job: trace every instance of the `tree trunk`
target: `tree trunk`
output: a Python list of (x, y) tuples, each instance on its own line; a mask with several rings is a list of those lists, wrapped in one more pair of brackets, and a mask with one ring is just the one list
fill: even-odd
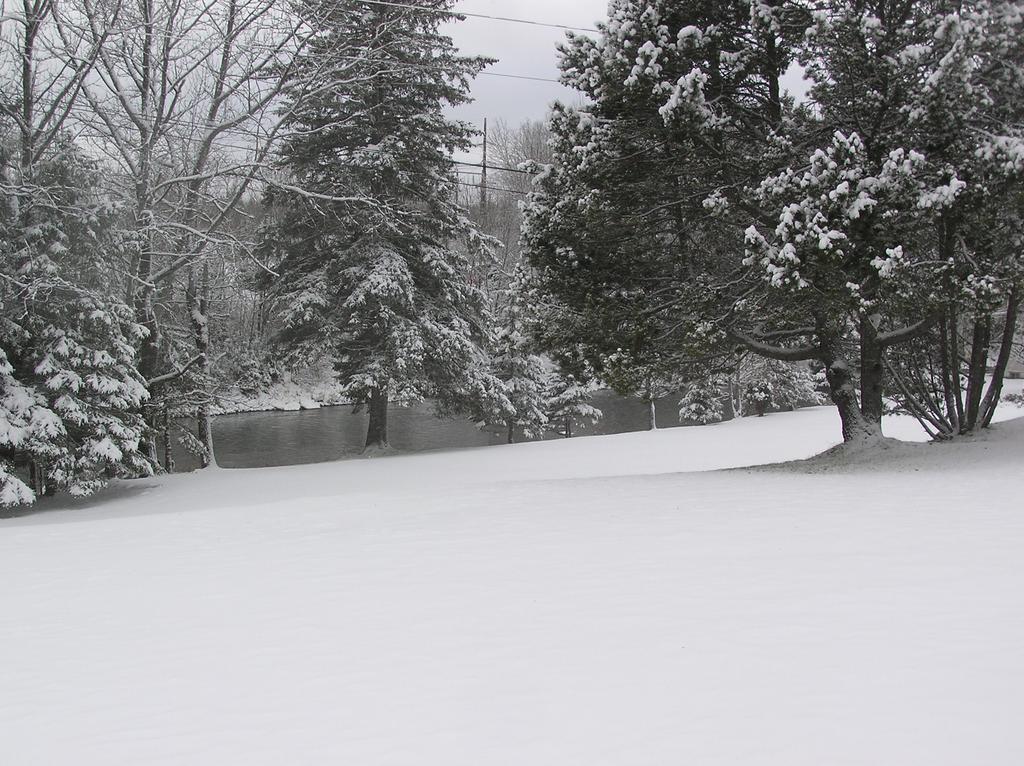
[(163, 411), (162, 435), (164, 451), (164, 458), (163, 463), (165, 472), (169, 474), (174, 472), (174, 464), (169, 407), (165, 405)]
[(512, 445), (515, 441), (514, 422), (510, 420), (507, 423), (507, 443)]
[(197, 435), (204, 447), (205, 453), (202, 459), (202, 468), (218, 467), (214, 450), (214, 443), (212, 431), (212, 423), (207, 406), (203, 404), (197, 417)]
[(29, 465), (30, 478), (30, 482), (33, 492), (37, 498), (42, 497), (47, 494), (47, 484), (46, 480), (45, 469), (42, 464), (36, 461), (31, 461)]
[(569, 417), (565, 417), (565, 438), (572, 438), (572, 419)]
[(740, 395), (739, 390), (739, 386), (730, 379), (726, 386), (725, 406), (723, 414), (723, 421), (729, 421), (738, 418), (740, 410), (737, 402)]
[(949, 338), (950, 345), (949, 354), (951, 362), (952, 374), (950, 380), (953, 390), (953, 398), (956, 409), (958, 428), (963, 428), (966, 418), (960, 372), (961, 366), (960, 333), (960, 326), (959, 315), (955, 306), (951, 308), (950, 319)]
[(985, 428), (990, 426), (1000, 399), (1005, 374), (1010, 358), (1015, 339), (1018, 315), (1021, 307), (1020, 289), (1013, 289), (1009, 296), (999, 352), (988, 390), (981, 405), (980, 418), (980, 427)]
[(779, 53), (777, 41), (774, 34), (769, 34), (766, 41), (765, 76), (768, 86), (768, 116), (772, 127), (778, 129), (782, 120), (781, 80), (783, 66), (782, 57)]
[(388, 448), (387, 425), (389, 398), (386, 387), (374, 389), (371, 395), (368, 408), (369, 412), (369, 420), (364, 452), (375, 449), (384, 449)]
[(656, 404), (654, 399), (650, 398), (648, 401), (648, 410), (649, 430), (653, 431), (658, 429), (656, 418)]
[(986, 316), (975, 319), (972, 337), (972, 344), (968, 375), (968, 383), (966, 399), (966, 419), (962, 426), (961, 432), (965, 433), (973, 431), (979, 426), (979, 415), (985, 380), (991, 337), (991, 316)]
[[(880, 420), (866, 418), (858, 401), (857, 391), (850, 365), (843, 357), (841, 346), (838, 336), (824, 329), (820, 329), (818, 334), (821, 339), (822, 357), (831, 398), (839, 413), (844, 443), (867, 443), (879, 439), (882, 434)], [(819, 323), (822, 328), (825, 323)]]
[(144, 33), (139, 70), (140, 83), (138, 108), (145, 127), (139, 127), (139, 142), (134, 190), (135, 198), (135, 228), (140, 237), (140, 251), (133, 260), (137, 263), (135, 306), (136, 319), (149, 332), (142, 342), (139, 354), (139, 371), (146, 380), (155, 377), (158, 371), (159, 359), (159, 329), (154, 308), (155, 288), (151, 281), (154, 265), (154, 238), (152, 192), (154, 134), (150, 131), (152, 87), (154, 73), (153, 57), (155, 14), (151, 0), (140, 3)]
[(956, 332), (956, 328), (950, 317), (950, 309), (947, 309), (940, 323), (940, 356), (941, 374), (943, 386), (943, 398), (946, 410), (946, 419), (949, 425), (951, 435), (960, 431), (962, 405), (957, 398), (957, 387), (954, 381), (954, 376), (959, 376), (959, 367), (958, 360), (951, 358), (952, 350), (950, 334)]
[[(943, 395), (947, 411), (946, 418), (954, 434), (960, 431), (965, 420), (965, 411), (960, 376), (959, 323), (957, 304), (959, 297), (959, 287), (954, 286), (951, 276), (948, 272), (943, 281), (943, 290), (947, 303), (940, 322), (941, 342), (941, 361), (943, 380)], [(942, 215), (939, 224), (938, 240), (941, 260), (948, 263), (953, 263), (956, 257), (957, 231), (959, 227), (959, 222), (956, 216), (948, 212)]]
[(186, 299), (197, 355), (200, 360), (197, 369), (202, 398), (196, 412), (198, 438), (203, 445), (205, 454), (201, 458), (203, 468), (217, 465), (214, 448), (210, 408), (210, 341), (208, 311), (206, 294), (208, 290), (209, 278), (208, 266), (204, 263), (201, 284), (197, 278), (195, 268), (190, 267), (188, 271), (188, 283), (186, 291)]
[(880, 427), (883, 410), (883, 390), (884, 368), (883, 361), (884, 349), (878, 338), (877, 328), (869, 317), (863, 316), (860, 323), (860, 345), (861, 349), (860, 372), (860, 409), (863, 419)]

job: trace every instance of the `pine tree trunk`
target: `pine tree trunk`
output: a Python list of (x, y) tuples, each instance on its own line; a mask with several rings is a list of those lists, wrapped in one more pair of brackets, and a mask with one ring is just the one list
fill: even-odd
[(369, 420), (365, 445), (365, 451), (388, 448), (387, 424), (389, 398), (385, 387), (372, 390), (368, 408), (369, 412)]
[(1018, 316), (1021, 306), (1020, 289), (1013, 289), (1009, 296), (999, 352), (988, 390), (981, 405), (980, 420), (980, 427), (985, 428), (990, 426), (1001, 396), (1003, 383), (1015, 339)]
[(966, 418), (960, 431), (964, 433), (974, 431), (979, 425), (979, 416), (984, 386), (991, 339), (991, 316), (985, 316), (975, 320), (972, 336), (972, 344), (968, 375), (968, 383), (966, 399)]
[(169, 408), (165, 404), (163, 412), (163, 424), (162, 435), (164, 451), (164, 458), (163, 463), (165, 472), (169, 474), (174, 472), (174, 463)]
[(863, 419), (880, 427), (883, 410), (883, 384), (884, 368), (883, 361), (884, 349), (878, 339), (877, 329), (869, 317), (862, 317), (860, 324), (860, 343), (861, 349), (860, 372), (860, 409)]
[(46, 494), (47, 487), (45, 474), (45, 470), (41, 464), (33, 460), (29, 465), (30, 477), (30, 483), (34, 494), (37, 498), (42, 497)]
[(845, 361), (839, 360), (826, 367), (826, 376), (830, 389), (830, 396), (840, 415), (843, 436), (844, 442), (850, 443), (864, 438), (870, 432), (860, 411), (853, 380), (849, 367)]
[(738, 397), (737, 387), (730, 378), (726, 386), (725, 406), (723, 413), (723, 421), (729, 421), (738, 418), (737, 396)]
[(956, 411), (957, 422), (962, 429), (966, 419), (963, 390), (960, 373), (961, 358), (960, 339), (960, 326), (959, 315), (955, 307), (951, 308), (949, 339), (950, 345), (949, 354), (951, 362), (951, 375), (950, 382), (953, 389), (953, 398)]
[(842, 432), (844, 443), (868, 443), (880, 439), (882, 435), (880, 417), (866, 417), (860, 406), (857, 389), (850, 365), (843, 357), (839, 339), (834, 336), (828, 337), (821, 331), (823, 355), (826, 377), (830, 391), (830, 397), (840, 415)]
[(949, 426), (950, 434), (958, 433), (960, 429), (962, 405), (957, 399), (953, 376), (959, 376), (959, 368), (957, 360), (951, 358), (951, 343), (950, 334), (956, 332), (955, 326), (951, 320), (948, 308), (940, 322), (940, 370), (943, 386), (943, 399), (946, 410), (945, 416)]
[(572, 438), (572, 422), (571, 418), (567, 417), (565, 419), (565, 438)]
[[(943, 397), (946, 410), (946, 418), (951, 434), (959, 433), (965, 420), (963, 396), (960, 379), (959, 322), (957, 307), (959, 288), (953, 286), (951, 277), (948, 273), (944, 278), (943, 288), (947, 301), (940, 323), (940, 337), (941, 347), (940, 360), (943, 383)], [(939, 235), (939, 246), (942, 260), (951, 263), (955, 257), (957, 220), (949, 214), (944, 214), (940, 220)]]
[(515, 441), (515, 427), (513, 421), (509, 420), (507, 423), (507, 443), (512, 445)]

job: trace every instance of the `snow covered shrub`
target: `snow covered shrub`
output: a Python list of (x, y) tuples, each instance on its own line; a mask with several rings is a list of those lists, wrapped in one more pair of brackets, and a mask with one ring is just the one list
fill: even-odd
[(238, 390), (245, 396), (254, 397), (266, 391), (283, 376), (280, 364), (270, 354), (264, 354), (256, 357), (251, 356), (240, 359), (237, 365), (236, 373)]
[(589, 403), (594, 387), (580, 383), (571, 373), (554, 373), (550, 377), (547, 395), (547, 412), (548, 420), (561, 435), (567, 438), (572, 436), (574, 425), (582, 423), (594, 424), (603, 417), (602, 411)]
[(771, 388), (772, 399), (777, 407), (792, 409), (802, 406), (811, 406), (823, 404), (827, 398), (827, 384), (822, 373), (817, 377), (805, 363), (788, 363), (770, 359), (764, 359), (769, 375), (767, 381)]
[(711, 378), (690, 384), (679, 403), (679, 416), (680, 422), (694, 422), (703, 425), (722, 421), (724, 416), (723, 397), (721, 381), (716, 378)]
[(765, 381), (749, 383), (744, 391), (746, 400), (752, 409), (759, 417), (763, 417), (772, 403), (773, 393), (771, 385)]
[(508, 430), (508, 441), (513, 442), (516, 431), (520, 431), (528, 437), (537, 438), (543, 435), (548, 419), (545, 396), (548, 374), (541, 358), (523, 349), (514, 338), (505, 333), (499, 333), (493, 371), (496, 377), (504, 383), (506, 397), (512, 408), (505, 413), (504, 422)]

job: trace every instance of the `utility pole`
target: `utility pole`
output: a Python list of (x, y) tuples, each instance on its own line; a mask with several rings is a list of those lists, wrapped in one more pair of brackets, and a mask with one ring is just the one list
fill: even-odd
[(488, 204), (487, 172), (488, 168), (488, 135), (487, 118), (484, 118), (483, 125), (483, 140), (482, 167), (480, 191), (480, 199), (481, 217), (486, 216)]

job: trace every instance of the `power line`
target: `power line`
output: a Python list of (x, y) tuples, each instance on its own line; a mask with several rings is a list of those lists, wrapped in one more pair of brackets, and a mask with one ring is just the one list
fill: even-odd
[[(492, 186), (487, 186), (488, 190), (524, 196), (528, 196), (529, 192), (524, 191)], [(480, 188), (479, 184), (472, 183), (468, 181), (457, 180), (454, 182), (460, 185), (478, 190)]]
[(551, 78), (546, 78), (534, 76), (519, 75), (495, 72), (481, 71), (478, 75), (512, 79), (534, 81), (561, 84), (559, 80)]
[[(533, 176), (530, 171), (489, 163), (485, 166), (481, 163), (452, 159), (455, 165)], [(223, 128), (220, 133), (246, 137), (257, 141), (269, 138), (269, 136), (238, 126)], [(167, 117), (159, 121), (165, 124), (194, 129), (200, 131), (208, 129), (201, 124), (178, 118)], [(258, 147), (254, 145), (245, 146), (215, 138), (214, 143), (219, 146), (240, 151), (252, 151)], [(171, 140), (201, 141), (206, 139), (206, 135), (189, 136), (177, 134), (169, 134), (164, 137)], [(82, 112), (76, 107), (69, 111), (80, 119), (97, 116), (93, 110)], [(111, 140), (109, 133), (97, 132), (89, 137), (96, 140)], [(381, 150), (363, 149), (362, 154), (384, 154)], [(276, 137), (279, 142), (299, 134), (282, 134)], [(84, 121), (82, 126), (94, 130), (98, 130)]]
[(600, 33), (595, 29), (571, 26), (525, 19), (499, 16), (455, 10), (447, 10), (431, 8), (426, 8), (406, 3), (394, 2), (390, 0), (360, 0), (366, 4), (437, 13), (447, 15), (455, 15), (472, 18), (543, 27), (571, 31), (575, 31), (591, 33)]
[[(423, 71), (442, 72), (448, 72), (445, 68), (415, 61), (405, 61), (348, 55), (350, 56), (334, 56), (336, 61), (349, 64), (357, 64), (362, 63), (383, 66), (393, 66), (397, 71), (404, 67)], [(473, 76), (481, 76), (528, 81), (562, 84), (559, 79), (531, 75), (527, 75), (504, 72), (482, 71)], [(278, 46), (270, 44), (246, 41), (244, 47), (251, 49), (264, 50), (279, 50)], [(198, 42), (198, 38), (183, 35), (176, 38), (180, 40)], [(167, 35), (157, 34), (156, 37), (167, 37)]]
[[(411, 10), (450, 16), (456, 16), (570, 31), (600, 34), (600, 30), (520, 18), (507, 17), (478, 13), (424, 7), (387, 0), (357, 0), (365, 4)], [(149, 32), (149, 37), (182, 42), (204, 43), (208, 41), (190, 34), (161, 29)], [(286, 48), (279, 43), (259, 42), (252, 40), (246, 40), (243, 47), (259, 50), (278, 50), (285, 53)], [(110, 35), (114, 39), (127, 30), (121, 30)], [(223, 41), (215, 38), (211, 40), (218, 48)], [(235, 37), (234, 42), (242, 42), (242, 37)]]
[[(527, 196), (529, 192), (488, 184), (486, 188), (490, 191), (501, 192), (523, 196)], [(220, 141), (217, 144), (223, 148), (246, 152), (252, 151), (254, 147)], [(527, 171), (488, 164), (487, 169), (531, 176), (532, 174)], [(485, 167), (480, 163), (474, 163), (452, 159), (452, 164), (463, 167), (481, 168)], [(481, 183), (475, 183), (464, 181), (457, 177), (454, 183), (476, 189), (481, 188)], [(364, 166), (342, 163), (337, 163), (339, 167), (354, 169), (364, 168)], [(457, 174), (474, 176), (474, 174), (456, 170)], [(92, 136), (98, 139), (106, 138), (106, 136)], [(367, 151), (367, 155), (379, 152)]]
[[(392, 2), (388, 0), (359, 0), (367, 4), (404, 9), (424, 11), (448, 15), (452, 14), (495, 21), (561, 29), (597, 33), (597, 30), (540, 22), (531, 20), (472, 13), (466, 13), (430, 8), (425, 8), (407, 3)], [(447, 72), (443, 67), (433, 66), (427, 63), (386, 59), (377, 59), (361, 56), (338, 56), (337, 61), (352, 64), (362, 63), (381, 66), (393, 66), (397, 69), (404, 67), (422, 71)], [(541, 82), (559, 85), (563, 83), (558, 79), (531, 75), (489, 71), (478, 71), (475, 76), (482, 76), (531, 82)], [(259, 42), (252, 40), (243, 41), (239, 38), (234, 38), (234, 43), (242, 43), (245, 48), (285, 52), (284, 48), (279, 45)], [(179, 41), (207, 42), (191, 35), (183, 34), (174, 34), (160, 30), (152, 36), (159, 38), (172, 39)], [(215, 38), (211, 43), (219, 43)]]
[(481, 163), (474, 163), (456, 160), (454, 160), (455, 164), (470, 167), (507, 172), (531, 176), (535, 174), (523, 170), (496, 165), (488, 163), (486, 166)]

